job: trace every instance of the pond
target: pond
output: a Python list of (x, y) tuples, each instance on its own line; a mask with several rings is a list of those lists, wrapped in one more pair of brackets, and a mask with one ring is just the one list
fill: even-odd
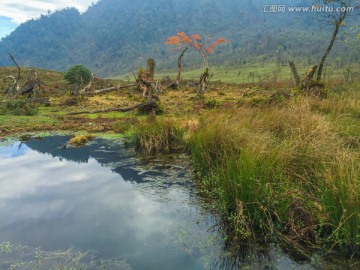
[(121, 143), (111, 140), (97, 139), (88, 145), (80, 148), (66, 147), (68, 136), (54, 136), (40, 139), (31, 139), (25, 142), (3, 142), (0, 148), (0, 242), (1, 246), (0, 269), (176, 269), (317, 269), (311, 261), (297, 262), (274, 245), (260, 250), (256, 254), (244, 252), (230, 252), (233, 248), (220, 228), (220, 221), (212, 204), (200, 196), (191, 178), (191, 169), (188, 157), (179, 155), (166, 158), (154, 158), (146, 160), (138, 157)]

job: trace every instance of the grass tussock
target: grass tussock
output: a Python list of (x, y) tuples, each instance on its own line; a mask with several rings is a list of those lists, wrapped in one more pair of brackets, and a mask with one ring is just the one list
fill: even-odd
[(132, 142), (135, 146), (136, 151), (142, 153), (147, 154), (168, 153), (172, 153), (177, 152), (184, 149), (183, 136), (184, 138), (184, 129), (179, 126), (175, 121), (169, 120), (158, 121), (150, 121), (144, 122), (138, 125), (135, 129), (132, 138)]
[(334, 128), (334, 124), (312, 110), (312, 105), (307, 99), (301, 98), (281, 108), (265, 108), (259, 109), (243, 108), (233, 113), (210, 115), (205, 115), (200, 123), (201, 128), (190, 136), (188, 141), (200, 183), (210, 189), (218, 197), (224, 211), (229, 216), (238, 237), (248, 237), (260, 230), (266, 235), (278, 234), (296, 242), (330, 243), (354, 251), (359, 251), (360, 243), (360, 209), (359, 154), (353, 149), (348, 148)]

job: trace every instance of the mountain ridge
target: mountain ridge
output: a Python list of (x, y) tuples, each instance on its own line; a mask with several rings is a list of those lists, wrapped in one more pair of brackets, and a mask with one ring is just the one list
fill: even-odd
[[(164, 44), (167, 38), (179, 31), (190, 33), (197, 33), (203, 36), (208, 34), (216, 38), (223, 37), (231, 41), (228, 45), (221, 47), (210, 59), (210, 64), (234, 66), (245, 64), (276, 62), (281, 65), (285, 65), (289, 56), (298, 59), (306, 65), (315, 62), (324, 50), (326, 38), (330, 38), (329, 30), (320, 31), (317, 25), (310, 21), (308, 14), (265, 14), (261, 12), (261, 3), (254, 1), (241, 2), (208, 0), (191, 1), (187, 0), (150, 0), (146, 2), (138, 0), (102, 0), (91, 6), (85, 13), (81, 14), (74, 8), (67, 8), (21, 24), (16, 30), (0, 41), (0, 66), (11, 65), (11, 61), (7, 56), (7, 52), (12, 51), (20, 65), (40, 67), (63, 71), (74, 64), (80, 63), (87, 66), (98, 75), (107, 76), (124, 73), (145, 64), (146, 58), (151, 57), (157, 61), (157, 66), (160, 70), (175, 68), (177, 54)], [(195, 68), (201, 66), (201, 59), (194, 53), (189, 53), (184, 60), (184, 68)], [(360, 58), (349, 45), (339, 43), (329, 60), (344, 56), (345, 49)], [(303, 5), (312, 1), (303, 1)], [(282, 0), (285, 3), (294, 2)], [(344, 62), (352, 61), (347, 58)]]

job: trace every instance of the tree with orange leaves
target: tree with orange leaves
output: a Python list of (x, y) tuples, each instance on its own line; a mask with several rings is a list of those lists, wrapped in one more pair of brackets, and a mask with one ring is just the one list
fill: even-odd
[(215, 53), (215, 47), (222, 43), (226, 43), (228, 42), (225, 38), (220, 38), (215, 41), (211, 43), (207, 42), (201, 42), (201, 36), (196, 34), (188, 35), (184, 32), (180, 32), (175, 35), (168, 38), (165, 44), (169, 45), (173, 45), (177, 47), (177, 49), (183, 49), (182, 53), (178, 59), (179, 72), (178, 75), (177, 82), (179, 82), (181, 78), (181, 60), (184, 54), (188, 48), (192, 48), (196, 51), (202, 56), (204, 63), (205, 68), (205, 72), (201, 75), (200, 80), (200, 85), (198, 93), (198, 96), (202, 96), (206, 89), (207, 83), (210, 78), (209, 72), (208, 55)]

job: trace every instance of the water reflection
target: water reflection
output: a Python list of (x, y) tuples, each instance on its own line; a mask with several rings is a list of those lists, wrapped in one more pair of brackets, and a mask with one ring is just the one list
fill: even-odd
[(259, 253), (255, 256), (234, 256), (224, 249), (224, 237), (217, 229), (217, 219), (210, 209), (196, 194), (196, 190), (190, 179), (188, 162), (186, 157), (169, 160), (142, 161), (136, 158), (132, 152), (121, 144), (112, 141), (98, 140), (83, 148), (63, 148), (69, 137), (46, 137), (41, 140), (32, 139), (22, 144), (18, 142), (10, 146), (0, 148), (0, 243), (8, 241), (12, 243), (41, 248), (50, 251), (67, 249), (71, 247), (85, 251), (93, 250), (99, 260), (107, 259), (124, 261), (133, 269), (303, 269), (312, 269), (309, 264), (296, 263), (274, 247), (264, 255)]

